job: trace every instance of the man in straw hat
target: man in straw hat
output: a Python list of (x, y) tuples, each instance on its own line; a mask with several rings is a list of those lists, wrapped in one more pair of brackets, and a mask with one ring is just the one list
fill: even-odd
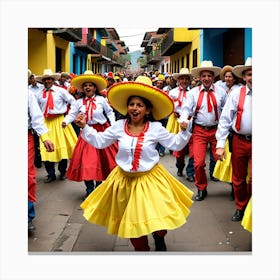
[(181, 114), (179, 121), (185, 124), (188, 122), (188, 117), (193, 116), (193, 147), (195, 176), (195, 185), (198, 191), (195, 200), (198, 201), (204, 200), (207, 195), (207, 178), (205, 170), (205, 163), (207, 148), (209, 144), (213, 156), (213, 160), (216, 161), (216, 140), (215, 135), (219, 118), (227, 96), (225, 91), (220, 87), (214, 87), (214, 78), (219, 75), (221, 68), (213, 65), (212, 61), (202, 61), (200, 67), (192, 68), (191, 73), (195, 78), (199, 78), (202, 84), (190, 90), (188, 94), (188, 97), (183, 104)]
[(118, 141), (119, 150), (116, 157), (117, 167), (113, 169), (107, 178), (98, 188), (93, 191), (81, 205), (84, 212), (84, 217), (90, 222), (106, 227), (109, 234), (115, 234), (122, 238), (129, 238), (136, 251), (150, 251), (147, 235), (152, 233), (154, 238), (156, 251), (167, 251), (164, 239), (168, 229), (174, 229), (183, 225), (189, 215), (192, 202), (191, 198), (193, 193), (169, 173), (159, 162), (159, 157), (156, 147), (158, 141), (167, 148), (180, 151), (188, 141), (191, 135), (185, 128), (176, 135), (169, 133), (160, 122), (151, 120), (160, 120), (171, 114), (173, 110), (173, 103), (169, 96), (162, 91), (152, 86), (151, 78), (144, 76), (139, 76), (136, 80), (113, 85), (108, 92), (108, 99), (111, 105), (126, 118), (119, 120), (103, 132), (98, 132), (87, 125), (83, 114), (79, 115), (76, 119), (77, 124), (82, 128), (82, 137), (92, 145), (100, 149)]
[[(188, 68), (181, 68), (179, 72), (172, 75), (172, 78), (177, 81), (177, 87), (169, 91), (169, 96), (173, 99), (174, 103), (174, 113), (170, 117), (168, 121), (167, 129), (169, 132), (176, 133), (178, 132), (179, 128), (178, 118), (180, 117), (183, 100), (187, 98), (187, 92), (190, 88), (191, 75)], [(186, 170), (186, 179), (190, 182), (194, 182), (194, 176), (193, 155), (193, 151), (192, 147), (193, 141), (191, 136), (189, 143), (185, 146), (183, 150), (179, 151), (174, 151), (173, 154), (176, 158), (177, 176), (182, 177), (183, 175), (183, 170), (185, 166), (185, 155), (189, 152), (189, 159), (188, 164)]]
[[(231, 128), (233, 130), (232, 149), (231, 159), (232, 163), (232, 182), (234, 191), (236, 210), (232, 217), (232, 221), (241, 221), (243, 217), (246, 206), (251, 196), (252, 170), (252, 59), (250, 57), (246, 59), (245, 65), (238, 65), (233, 68), (233, 72), (237, 77), (242, 78), (246, 85), (236, 89), (231, 92), (225, 105), (219, 121), (218, 129), (216, 133), (217, 142), (216, 149), (217, 156), (221, 161), (226, 157), (224, 149), (227, 137)], [(248, 165), (249, 165), (250, 173), (249, 180), (246, 179), (247, 175)]]
[(60, 179), (65, 180), (65, 175), (67, 167), (68, 161), (71, 157), (77, 140), (77, 136), (72, 126), (62, 127), (62, 122), (64, 118), (64, 114), (66, 113), (68, 104), (73, 104), (76, 102), (73, 96), (64, 88), (54, 85), (54, 83), (61, 76), (57, 73), (53, 73), (51, 69), (45, 69), (42, 75), (36, 77), (36, 80), (44, 84), (44, 88), (37, 92), (36, 95), (40, 107), (44, 115), (46, 125), (49, 130), (50, 137), (54, 142), (56, 149), (53, 153), (46, 153), (43, 149), (42, 143), (40, 146), (42, 161), (43, 161), (48, 175), (44, 183), (49, 183), (56, 180), (55, 167), (55, 163), (58, 163), (58, 169), (60, 173)]

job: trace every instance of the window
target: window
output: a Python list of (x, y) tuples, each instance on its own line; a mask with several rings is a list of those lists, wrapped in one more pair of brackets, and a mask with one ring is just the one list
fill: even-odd
[(193, 66), (192, 64), (193, 68), (196, 67), (197, 67), (197, 50), (196, 48), (193, 52), (193, 64), (192, 62)]

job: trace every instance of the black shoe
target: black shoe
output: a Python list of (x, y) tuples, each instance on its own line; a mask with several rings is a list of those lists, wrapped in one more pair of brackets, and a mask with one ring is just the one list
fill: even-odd
[(182, 171), (178, 170), (177, 173), (178, 178), (179, 177), (183, 177), (183, 175)]
[(28, 221), (28, 231), (32, 231), (36, 229), (31, 220), (29, 223)]
[(220, 180), (212, 176), (210, 176), (210, 179), (215, 182), (218, 182)]
[(233, 215), (231, 220), (234, 221), (241, 221), (244, 215), (244, 211), (242, 210), (238, 210), (238, 208), (235, 212), (235, 214)]
[(207, 190), (206, 189), (204, 190), (198, 190), (197, 195), (196, 194), (195, 198), (196, 201), (200, 201), (204, 200), (204, 199), (207, 195)]
[(156, 234), (157, 233), (152, 233), (152, 235), (155, 241), (155, 251), (167, 251), (166, 245), (164, 239), (164, 237), (161, 237)]
[(65, 180), (66, 178), (66, 176), (61, 174), (59, 178), (61, 180)]
[(45, 183), (49, 183), (56, 180), (56, 176), (55, 175), (53, 176), (47, 176), (47, 179), (43, 182)]
[(192, 175), (189, 176), (188, 177), (187, 175), (186, 180), (190, 182), (194, 182), (195, 180), (194, 176)]

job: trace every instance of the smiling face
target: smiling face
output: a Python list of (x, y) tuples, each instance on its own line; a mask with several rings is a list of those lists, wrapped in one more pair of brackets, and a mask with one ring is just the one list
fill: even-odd
[(232, 87), (236, 80), (232, 73), (232, 72), (229, 71), (225, 73), (224, 78), (225, 82), (227, 87), (230, 88)]
[(184, 89), (185, 91), (187, 88), (190, 84), (190, 77), (187, 75), (181, 75), (183, 76), (179, 76), (178, 79), (178, 85)]
[(127, 104), (127, 113), (129, 116), (132, 124), (133, 123), (144, 123), (145, 119), (145, 116), (149, 115), (149, 114), (151, 111), (151, 104), (140, 97), (136, 96), (133, 96), (129, 98)]
[(42, 79), (42, 81), (44, 85), (45, 88), (48, 89), (52, 87), (54, 83), (54, 78), (50, 77), (49, 77)]
[(86, 82), (84, 83), (83, 83), (82, 87), (83, 91), (87, 97), (92, 97), (94, 94), (96, 90), (96, 87), (94, 83), (90, 82)]
[(250, 69), (243, 72), (243, 79), (246, 83), (250, 90), (252, 90), (252, 69)]
[(205, 70), (200, 72), (200, 80), (205, 88), (208, 89), (209, 89), (212, 84), (214, 81), (214, 73), (211, 71)]

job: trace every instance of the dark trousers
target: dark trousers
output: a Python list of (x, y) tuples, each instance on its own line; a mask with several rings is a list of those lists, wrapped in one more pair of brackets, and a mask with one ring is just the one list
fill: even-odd
[[(45, 161), (44, 163), (46, 171), (47, 171), (49, 177), (51, 177), (55, 176), (55, 162)], [(66, 159), (62, 159), (58, 164), (58, 169), (61, 175), (65, 175), (67, 167), (68, 160)]]
[[(150, 251), (150, 248), (148, 242), (148, 237), (146, 236), (142, 236), (138, 238), (130, 238), (130, 240), (132, 244), (134, 247), (135, 251)], [(155, 232), (158, 236), (163, 237), (167, 234), (167, 231), (165, 230), (160, 230)]]

